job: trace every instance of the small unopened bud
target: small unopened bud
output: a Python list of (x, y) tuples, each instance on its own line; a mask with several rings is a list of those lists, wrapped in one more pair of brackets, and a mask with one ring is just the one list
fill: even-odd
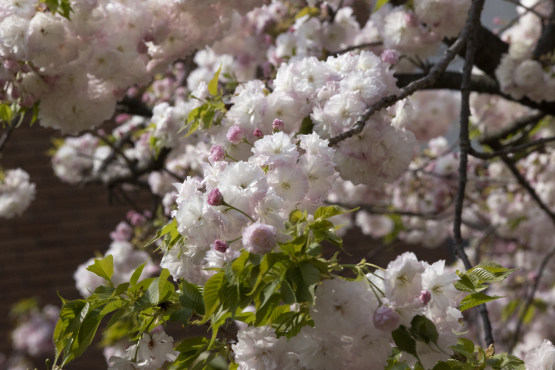
[(209, 158), (211, 162), (217, 162), (222, 160), (225, 156), (225, 151), (222, 146), (218, 145), (213, 145), (211, 148)]
[(399, 327), (400, 319), (400, 315), (396, 312), (390, 307), (386, 305), (381, 305), (383, 306), (378, 307), (373, 316), (373, 323), (376, 328), (382, 331), (387, 332), (391, 332), (395, 330)]
[(34, 97), (31, 95), (26, 95), (22, 100), (20, 103), (21, 106), (28, 108), (32, 107), (34, 105), (35, 101)]
[(219, 189), (216, 188), (211, 190), (208, 194), (207, 199), (207, 203), (212, 206), (218, 206), (222, 205), (223, 201), (223, 196), (219, 190)]
[(274, 226), (268, 225), (258, 222), (250, 225), (245, 228), (242, 233), (242, 240), (245, 250), (252, 254), (263, 255), (272, 251), (276, 245), (276, 234), (277, 230)]
[(272, 124), (274, 130), (281, 130), (285, 125), (285, 124), (281, 119), (275, 118)]
[(133, 226), (137, 226), (142, 224), (146, 222), (146, 217), (141, 214), (133, 210), (132, 210), (127, 213), (127, 218)]
[(388, 63), (392, 65), (397, 64), (399, 61), (399, 54), (396, 50), (388, 49), (382, 52), (381, 56), (380, 56), (382, 61)]
[(259, 138), (262, 138), (264, 136), (263, 132), (259, 129), (258, 128), (254, 130), (253, 135)]
[(214, 250), (224, 253), (227, 251), (228, 247), (228, 243), (224, 241), (220, 240), (215, 240), (215, 241), (212, 246)]
[(228, 131), (226, 136), (229, 141), (235, 144), (240, 143), (244, 134), (240, 127), (235, 125), (228, 130)]
[(420, 294), (419, 298), (422, 302), (425, 307), (430, 301), (432, 297), (430, 292), (426, 290), (422, 290)]

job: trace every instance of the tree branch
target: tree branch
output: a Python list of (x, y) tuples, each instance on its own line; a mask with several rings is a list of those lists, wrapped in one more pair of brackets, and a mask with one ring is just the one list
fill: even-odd
[[(520, 185), (527, 191), (537, 204), (549, 217), (554, 225), (555, 227), (555, 215), (545, 203), (541, 199), (538, 195), (535, 190), (524, 177), (519, 171), (515, 164), (511, 160), (508, 156), (503, 154), (501, 158), (506, 165), (513, 174), (517, 180)], [(498, 146), (493, 148), (496, 149), (500, 147)]]
[(352, 128), (336, 136), (329, 139), (329, 146), (334, 146), (339, 142), (358, 134), (362, 131), (368, 118), (380, 110), (391, 106), (397, 102), (411, 95), (418, 90), (432, 86), (437, 80), (457, 54), (462, 49), (468, 38), (471, 26), (467, 23), (461, 32), (457, 40), (445, 52), (442, 58), (431, 68), (429, 73), (424, 77), (410, 83), (400, 91), (399, 95), (392, 95), (385, 97), (377, 103), (367, 109), (357, 120)]
[(378, 42), (373, 42), (365, 43), (348, 47), (342, 50), (335, 52), (330, 52), (329, 55), (332, 56), (336, 56), (353, 50), (370, 47), (378, 46), (383, 45), (383, 41), (376, 41)]
[(521, 315), (520, 315), (515, 332), (513, 336), (512, 341), (507, 352), (510, 354), (518, 342), (521, 329), (526, 315), (528, 311), (534, 300), (536, 292), (538, 288), (541, 277), (549, 261), (555, 254), (555, 245), (551, 247), (551, 248), (543, 259), (539, 268), (537, 272), (535, 280), (529, 295), (528, 296)]
[(506, 147), (498, 151), (490, 153), (476, 152), (471, 146), (469, 154), (477, 158), (484, 159), (491, 159), (499, 156), (513, 153), (521, 151), (526, 149), (532, 147), (538, 146), (547, 143), (555, 141), (555, 137), (544, 138), (540, 139), (527, 143), (512, 147)]
[[(543, 101), (539, 103), (533, 101), (528, 98), (524, 98), (519, 100), (513, 98), (509, 95), (504, 94), (501, 92), (497, 81), (485, 75), (472, 75), (470, 83), (470, 89), (474, 92), (498, 95), (508, 100), (516, 102), (551, 115), (555, 115), (555, 103), (550, 103)], [(444, 89), (459, 90), (462, 80), (462, 74), (457, 72), (443, 72), (435, 83), (431, 86), (423, 87), (423, 89)], [(396, 74), (398, 87), (403, 87), (426, 76), (420, 73), (413, 74)]]
[[(476, 45), (475, 49), (474, 65), (491, 77), (495, 79), (495, 71), (501, 60), (502, 55), (508, 53), (509, 49), (509, 45), (503, 41), (496, 35), (482, 25), (478, 25), (477, 32), (477, 39), (481, 41)], [(455, 41), (454, 39), (445, 39), (442, 41), (448, 45), (452, 45)], [(459, 55), (464, 58), (466, 54), (466, 47), (460, 50)]]
[(116, 109), (122, 112), (133, 115), (142, 116), (148, 118), (152, 117), (152, 110), (137, 98), (132, 98), (126, 95), (116, 106)]
[[(468, 33), (466, 47), (465, 60), (461, 88), (461, 117), (459, 137), (460, 147), (459, 170), (459, 184), (456, 197), (454, 223), (453, 227), (455, 244), (454, 249), (455, 254), (462, 260), (466, 269), (472, 268), (471, 263), (463, 247), (463, 240), (461, 231), (463, 204), (465, 196), (465, 191), (467, 179), (468, 154), (471, 147), (470, 143), (469, 134), (470, 103), (469, 102), (472, 71), (474, 63), (474, 58), (477, 51), (477, 44), (480, 16), (485, 0), (473, 0), (467, 21), (465, 27)], [(478, 309), (482, 318), (486, 344), (488, 346), (494, 342), (491, 323), (489, 317), (485, 304), (480, 304)]]
[(555, 7), (554, 7), (548, 21), (546, 25), (544, 25), (542, 34), (539, 39), (533, 54), (535, 59), (541, 62), (545, 55), (553, 53), (555, 46)]
[(8, 140), (12, 134), (14, 130), (15, 126), (13, 122), (10, 124), (8, 124), (8, 126), (1, 137), (0, 138), (0, 154), (5, 144)]
[(483, 145), (497, 145), (499, 141), (516, 132), (519, 130), (524, 128), (531, 124), (537, 124), (547, 114), (540, 112), (535, 112), (531, 114), (520, 118), (516, 120), (509, 126), (491, 135), (483, 137), (479, 139), (479, 143)]

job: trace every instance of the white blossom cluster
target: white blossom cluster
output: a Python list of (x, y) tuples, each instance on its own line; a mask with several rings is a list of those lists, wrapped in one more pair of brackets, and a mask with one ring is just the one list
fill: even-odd
[[(527, 97), (536, 102), (546, 101), (550, 102), (555, 101), (555, 79), (553, 75), (554, 70), (551, 63), (546, 64), (541, 60), (535, 60), (533, 54), (542, 32), (542, 21), (537, 14), (549, 17), (553, 8), (553, 2), (546, 0), (526, 0), (521, 2), (524, 7), (517, 7), (520, 16), (517, 23), (506, 31), (502, 36), (505, 41), (510, 43), (509, 53), (504, 55), (495, 73), (503, 93), (510, 95), (513, 99), (520, 99)], [(531, 8), (534, 12), (527, 11)]]
[[(452, 352), (448, 347), (457, 343), (456, 331), (460, 331), (462, 326), (459, 322), (462, 316), (454, 299), (458, 292), (452, 284), (459, 279), (456, 274), (444, 271), (444, 260), (431, 265), (417, 260), (415, 255), (407, 252), (389, 264), (387, 269), (367, 275), (368, 281), (347, 281), (339, 279), (326, 280), (317, 288), (315, 305), (310, 308), (310, 314), (314, 322), (314, 327), (304, 326), (298, 335), (288, 340), (283, 336), (279, 338), (271, 327), (250, 327), (239, 332), (237, 344), (232, 346), (240, 370), (279, 369), (300, 370), (383, 369), (392, 351), (392, 341), (391, 332), (403, 325), (410, 329), (412, 319), (417, 315), (423, 315), (434, 323), (439, 333), (438, 345), (417, 342), (417, 353), (424, 368), (433, 368), (436, 362), (448, 360)], [(412, 366), (416, 363), (416, 357), (404, 353), (402, 359)]]
[(221, 37), (230, 25), (235, 11), (243, 13), (260, 4), (259, 0), (239, 1), (195, 1), (151, 0), (138, 3), (134, 1), (113, 2), (108, 0), (96, 1), (71, 1), (72, 10), (71, 21), (43, 9), (37, 12), (36, 1), (31, 0), (15, 1), (10, 0), (0, 5), (0, 57), (0, 80), (7, 94), (5, 98), (30, 108), (35, 102), (40, 101), (40, 122), (41, 126), (58, 128), (65, 132), (73, 133), (96, 126), (112, 116), (116, 101), (123, 97), (128, 87), (135, 84), (148, 82), (153, 74), (162, 70), (174, 60)]
[[(296, 208), (313, 211), (323, 202), (336, 176), (333, 159), (334, 149), (327, 146), (329, 141), (320, 139), (317, 134), (299, 135), (299, 147), (294, 144), (290, 136), (281, 131), (265, 136), (251, 145), (243, 143), (254, 154), (246, 161), (224, 162), (224, 149), (220, 146), (214, 146), (211, 151), (210, 162), (203, 163), (204, 175), (203, 181), (190, 177), (182, 184), (175, 184), (178, 191), (176, 199), (178, 209), (171, 213), (178, 223), (178, 230), (184, 239), (184, 243), (174, 246), (162, 259), (161, 266), (168, 269), (174, 278), (185, 278), (190, 281), (202, 283), (208, 279), (213, 272), (203, 270), (207, 267), (220, 267), (237, 257), (242, 246), (240, 242), (230, 244), (230, 248), (216, 249), (215, 241), (235, 240), (243, 234), (243, 244), (247, 249), (248, 239), (257, 238), (258, 231), (243, 232), (253, 219), (279, 230), (284, 230), (284, 223), (290, 212)], [(282, 241), (285, 235), (277, 235)]]
[(0, 168), (0, 217), (6, 218), (10, 218), (21, 215), (29, 206), (36, 196), (35, 184), (29, 182), (30, 178), (29, 174), (21, 169), (19, 168), (14, 170), (8, 170), (2, 173)]
[(138, 340), (137, 344), (134, 344), (127, 349), (126, 353), (123, 357), (117, 356), (112, 356), (107, 360), (110, 364), (107, 370), (157, 370), (166, 362), (171, 362), (175, 360), (179, 353), (173, 349), (174, 339), (162, 331), (151, 335), (144, 333), (141, 339)]
[(550, 341), (546, 339), (541, 345), (529, 351), (524, 360), (526, 366), (526, 370), (550, 370), (555, 369), (555, 347)]
[(32, 356), (36, 356), (44, 354), (50, 353), (54, 350), (54, 346), (52, 342), (52, 337), (58, 318), (60, 310), (57, 306), (47, 305), (41, 311), (35, 309), (25, 316), (18, 324), (11, 335), (14, 349), (25, 352)]
[(63, 181), (72, 184), (76, 184), (82, 180), (85, 175), (92, 169), (94, 161), (94, 155), (99, 143), (99, 139), (88, 133), (79, 137), (69, 137), (65, 139), (63, 144), (58, 148), (52, 159), (52, 164), (55, 174)]

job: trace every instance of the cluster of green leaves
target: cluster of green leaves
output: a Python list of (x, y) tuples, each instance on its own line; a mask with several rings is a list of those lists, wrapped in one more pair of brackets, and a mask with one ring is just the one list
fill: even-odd
[(69, 20), (70, 20), (70, 13), (73, 12), (71, 5), (69, 0), (41, 0), (40, 2), (45, 4), (48, 8), (53, 14), (58, 13)]
[(394, 356), (390, 360), (387, 370), (395, 369), (396, 370), (404, 370), (409, 366), (404, 362), (399, 362), (398, 360), (397, 351), (403, 351), (412, 355), (418, 359), (418, 355), (416, 349), (416, 342), (423, 342), (435, 351), (442, 352), (437, 343), (439, 335), (432, 321), (421, 315), (417, 315), (412, 319), (410, 329), (402, 325), (391, 334), (396, 346), (396, 351), (394, 351)]
[[(63, 304), (54, 335), (56, 351), (55, 365), (60, 359), (62, 367), (83, 353), (91, 343), (101, 323), (106, 316), (110, 316), (105, 328), (104, 343), (112, 343), (124, 336), (133, 341), (163, 322), (172, 321), (185, 325), (210, 325), (213, 333), (211, 339), (197, 338), (182, 342), (175, 348), (181, 353), (172, 366), (172, 370), (191, 368), (205, 369), (218, 356), (229, 357), (229, 347), (217, 337), (220, 328), (230, 319), (240, 320), (256, 326), (273, 325), (279, 335), (295, 336), (304, 325), (313, 325), (307, 308), (313, 303), (315, 286), (324, 279), (331, 277), (331, 270), (340, 268), (335, 259), (328, 261), (322, 257), (321, 242), (328, 241), (342, 248), (342, 242), (335, 232), (336, 228), (327, 218), (347, 212), (337, 206), (319, 208), (312, 219), (298, 210), (292, 212), (287, 223), (287, 231), (292, 241), (280, 244), (280, 251), (260, 256), (243, 251), (237, 259), (222, 269), (216, 269), (214, 276), (203, 287), (182, 280), (177, 289), (169, 279), (169, 270), (163, 269), (158, 277), (138, 281), (146, 263), (138, 267), (129, 281), (115, 286), (112, 281), (113, 271), (113, 255), (97, 260), (87, 269), (105, 280), (105, 284), (97, 288), (88, 298), (72, 301), (61, 300)], [(182, 240), (174, 220), (162, 228), (151, 242), (164, 235), (166, 251)], [(256, 313), (242, 311), (253, 302), (256, 307)], [(299, 304), (300, 310), (291, 313), (289, 306), (294, 303)], [(208, 352), (208, 356), (200, 361), (198, 357)]]
[(54, 332), (53, 338), (56, 349), (54, 365), (61, 359), (60, 367), (64, 366), (84, 352), (91, 343), (102, 320), (109, 314), (112, 314), (106, 326), (106, 331), (123, 320), (128, 320), (132, 323), (129, 327), (128, 337), (132, 340), (138, 340), (143, 333), (147, 333), (162, 322), (169, 321), (180, 321), (180, 315), (175, 313), (180, 310), (179, 297), (172, 282), (168, 281), (169, 275), (169, 270), (163, 269), (159, 277), (146, 279), (139, 281), (146, 262), (137, 268), (132, 275), (129, 282), (123, 283), (116, 286), (112, 283), (113, 269), (113, 256), (110, 255), (102, 259), (96, 259), (93, 265), (89, 266), (88, 270), (105, 279), (106, 285), (99, 286), (88, 298), (72, 301), (68, 301), (62, 298), (62, 306), (59, 319)]
[(449, 347), (455, 352), (454, 358), (445, 362), (439, 362), (445, 370), (453, 369), (456, 370), (483, 370), (489, 367), (495, 370), (525, 370), (524, 362), (516, 356), (511, 356), (506, 353), (494, 354), (494, 346), (492, 345), (485, 350), (478, 345), (475, 345), (471, 340), (464, 338), (459, 338), (456, 346)]
[[(0, 103), (0, 120), (2, 123), (2, 127), (10, 126), (15, 124), (15, 127), (19, 127), (23, 121), (24, 118), (28, 111), (32, 113), (31, 122), (30, 121), (31, 126), (38, 118), (38, 102), (30, 108), (21, 107), (17, 104), (13, 103)], [(14, 122), (14, 118), (18, 117), (17, 122)]]
[(223, 93), (219, 92), (218, 87), (218, 83), (221, 70), (221, 65), (213, 78), (208, 85), (208, 90), (211, 96), (209, 96), (205, 102), (191, 95), (191, 97), (201, 101), (203, 104), (190, 112), (186, 123), (181, 130), (182, 130), (188, 127), (188, 131), (185, 137), (189, 136), (196, 131), (200, 129), (208, 129), (214, 125), (220, 125), (223, 118), (227, 110), (224, 102), (223, 101)]
[(471, 293), (463, 299), (459, 308), (462, 311), (496, 299), (503, 298), (498, 296), (490, 296), (481, 292), (488, 288), (490, 283), (499, 282), (505, 280), (515, 269), (508, 269), (494, 262), (485, 262), (479, 264), (473, 268), (463, 273), (458, 273), (460, 280), (455, 283), (455, 286), (459, 291)]

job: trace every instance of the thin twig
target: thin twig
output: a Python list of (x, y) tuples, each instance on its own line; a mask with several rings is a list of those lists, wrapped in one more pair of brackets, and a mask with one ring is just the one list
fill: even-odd
[(437, 80), (457, 54), (463, 47), (467, 40), (471, 29), (470, 23), (467, 23), (461, 32), (457, 40), (445, 52), (443, 57), (430, 70), (429, 74), (422, 78), (413, 82), (401, 89), (399, 95), (391, 95), (384, 98), (366, 110), (357, 120), (352, 128), (329, 139), (329, 146), (333, 146), (342, 141), (358, 134), (363, 130), (366, 122), (373, 114), (383, 109), (391, 106), (397, 102), (411, 95), (416, 91), (433, 85)]
[(1, 152), (5, 144), (12, 134), (14, 130), (14, 124), (8, 124), (8, 126), (7, 128), (0, 139), (0, 152)]
[(162, 171), (164, 171), (173, 177), (177, 180), (184, 183), (185, 179), (178, 175), (172, 171), (171, 171), (165, 167), (164, 168), (163, 166)]
[(543, 259), (539, 268), (536, 275), (534, 283), (525, 303), (524, 308), (519, 318), (515, 332), (508, 350), (510, 354), (518, 342), (520, 333), (526, 314), (533, 302), (535, 297), (536, 292), (538, 288), (541, 277), (549, 261), (555, 254), (555, 245), (551, 247), (551, 248)]
[(539, 1), (534, 5), (532, 7), (528, 7), (522, 4), (520, 1), (516, 0), (503, 0), (505, 1), (516, 5), (524, 9), (528, 12), (530, 12), (537, 16), (538, 17), (544, 20), (548, 20), (549, 18), (536, 11), (536, 10), (532, 8), (534, 7), (541, 1)]
[(521, 117), (517, 119), (510, 125), (505, 128), (494, 133), (490, 135), (486, 135), (478, 140), (480, 144), (487, 144), (496, 143), (519, 130), (524, 128), (532, 124), (537, 124), (540, 120), (546, 116), (546, 113), (540, 112), (534, 112), (529, 115)]
[[(476, 49), (477, 39), (477, 30), (479, 26), (480, 16), (485, 0), (473, 0), (467, 21), (463, 32), (467, 30), (467, 37), (465, 61), (463, 69), (463, 77), (461, 87), (461, 117), (459, 137), (460, 145), (459, 172), (459, 184), (456, 197), (455, 206), (455, 212), (453, 229), (454, 235), (454, 252), (463, 262), (466, 269), (472, 268), (471, 263), (464, 249), (461, 229), (462, 223), (462, 215), (467, 177), (468, 155), (470, 148), (469, 128), (470, 106), (469, 100), (471, 91), (470, 87), (472, 71)], [(485, 304), (477, 306), (482, 318), (486, 345), (489, 346), (494, 342), (491, 323), (489, 317)]]
[(550, 142), (555, 141), (555, 137), (547, 137), (549, 138), (544, 138), (520, 145), (512, 147), (507, 147), (501, 150), (490, 153), (477, 152), (472, 148), (470, 148), (470, 154), (475, 157), (482, 159), (491, 159), (503, 155), (511, 154), (517, 152), (524, 150), (531, 147), (535, 147)]
[(330, 52), (329, 55), (334, 56), (336, 56), (353, 50), (383, 45), (383, 41), (375, 41), (377, 42), (362, 43), (362, 44), (346, 47), (346, 48), (339, 51), (334, 52)]
[(520, 172), (516, 166), (512, 161), (507, 155), (501, 155), (501, 158), (517, 180), (520, 185), (527, 191), (537, 204), (549, 217), (554, 225), (555, 227), (555, 214), (551, 210), (541, 199), (535, 190)]

